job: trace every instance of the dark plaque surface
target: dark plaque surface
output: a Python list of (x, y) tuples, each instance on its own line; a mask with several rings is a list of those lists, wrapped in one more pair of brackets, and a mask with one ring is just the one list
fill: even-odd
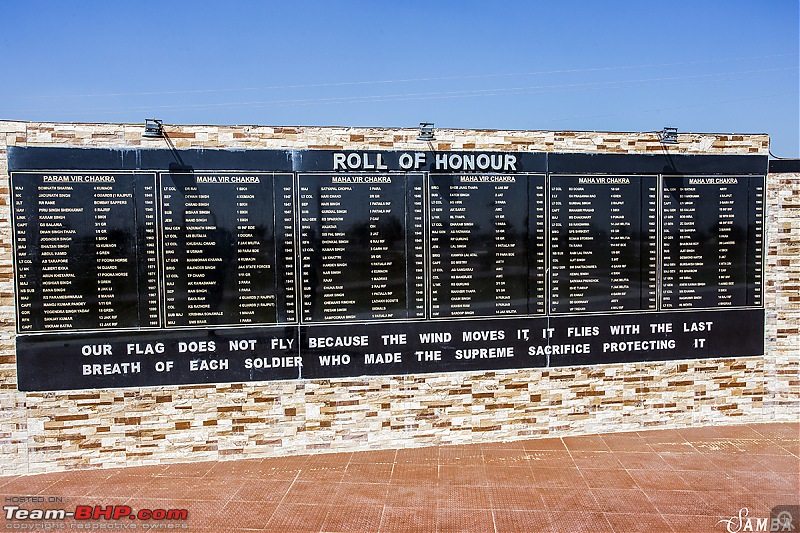
[(110, 332), (75, 335), (30, 335), (17, 338), (20, 390), (46, 390), (251, 381), (306, 378), (328, 379), (355, 376), (511, 369), (718, 357), (759, 355), (763, 353), (764, 322), (762, 309), (734, 309), (717, 311), (649, 313), (464, 320), (340, 324), (281, 327), (187, 329), (152, 332)]
[(663, 208), (663, 244), (662, 309), (672, 309), (760, 306), (763, 281), (763, 243), (764, 177), (665, 177), (662, 196)]
[(18, 354), (20, 361), (18, 376), (20, 390), (47, 390), (165, 385), (297, 379), (301, 376), (301, 361), (297, 348), (298, 329), (289, 325), (251, 328), (163, 330), (157, 331), (87, 333), (79, 336), (37, 335), (19, 337)]
[(545, 314), (545, 178), (540, 175), (447, 174), (430, 176), (430, 230), (431, 318), (476, 317)]
[(93, 329), (109, 329), (158, 327), (160, 314), (156, 236), (155, 176), (151, 174), (109, 173), (12, 173), (15, 252), (17, 271), (18, 330), (23, 333)]
[(46, 149), (9, 148), (17, 307), (16, 357), (20, 390), (55, 390), (524, 368), (759, 355), (764, 353), (763, 261), (766, 157), (399, 151), (206, 151)]
[(551, 227), (550, 248), (550, 313), (566, 313), (657, 310), (657, 252), (658, 184), (656, 176), (550, 176), (550, 223)]
[(421, 174), (299, 174), (302, 305), (303, 322), (329, 321), (424, 318), (424, 214), (423, 179)]
[(290, 174), (249, 173), (245, 174), (162, 173), (160, 177), (163, 227), (164, 284), (167, 327), (194, 326), (270, 324), (295, 320), (293, 307), (285, 305), (293, 300), (293, 267), (292, 178)]
[(561, 316), (546, 318), (462, 320), (422, 322), (410, 324), (354, 325), (346, 329), (334, 326), (310, 326), (301, 329), (300, 347), (303, 358), (303, 378), (343, 377), (357, 375), (423, 373), (541, 367), (715, 357), (735, 352), (741, 356), (763, 354), (763, 311), (746, 309), (702, 313), (641, 313), (622, 315)]

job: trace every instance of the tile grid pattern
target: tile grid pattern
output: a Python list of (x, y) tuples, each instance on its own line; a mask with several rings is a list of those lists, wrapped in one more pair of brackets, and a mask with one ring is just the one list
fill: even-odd
[(651, 532), (720, 531), (719, 520), (730, 519), (746, 507), (750, 517), (769, 517), (771, 508), (778, 505), (800, 505), (800, 423), (778, 423), (634, 432), (527, 440), (505, 443), (310, 455), (268, 459), (197, 463), (0, 478), (0, 495), (62, 496), (76, 504), (97, 505), (126, 504), (136, 509), (148, 508), (189, 509), (189, 530), (295, 532), (582, 532)]

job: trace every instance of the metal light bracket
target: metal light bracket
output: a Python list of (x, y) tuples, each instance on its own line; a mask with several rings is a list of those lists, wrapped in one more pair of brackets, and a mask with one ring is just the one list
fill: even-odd
[(163, 129), (163, 124), (161, 120), (155, 119), (145, 119), (145, 128), (142, 136), (150, 138), (161, 138), (164, 136)]
[(434, 123), (430, 122), (421, 122), (419, 126), (419, 133), (417, 139), (423, 141), (431, 141), (435, 140), (434, 133)]
[(660, 133), (660, 142), (663, 144), (678, 144), (678, 129), (674, 127), (665, 127)]

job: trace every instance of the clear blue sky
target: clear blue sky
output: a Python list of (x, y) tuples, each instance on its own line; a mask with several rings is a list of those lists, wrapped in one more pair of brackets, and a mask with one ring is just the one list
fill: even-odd
[(770, 133), (773, 153), (780, 157), (800, 157), (798, 0), (528, 1), (282, 1), (27, 1), (0, 4), (3, 80), (0, 86), (0, 119), (88, 122), (139, 122), (150, 116), (171, 124), (333, 125), (414, 127), (421, 121), (433, 121), (437, 127), (505, 129), (550, 129), (651, 131), (674, 125), (681, 131), (728, 133)]

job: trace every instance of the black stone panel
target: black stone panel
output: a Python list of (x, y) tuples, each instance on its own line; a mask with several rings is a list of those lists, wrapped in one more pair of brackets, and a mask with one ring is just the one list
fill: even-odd
[(548, 172), (556, 174), (625, 174), (629, 175), (646, 174), (681, 175), (690, 174), (724, 174), (731, 175), (766, 174), (768, 163), (768, 156), (754, 155), (682, 155), (665, 152), (651, 155), (639, 154), (601, 154), (579, 153), (553, 153), (548, 156)]
[(665, 177), (662, 196), (663, 230), (662, 309), (677, 309), (737, 307), (760, 304), (763, 285), (763, 237), (764, 177), (732, 177)]
[[(165, 317), (167, 327), (270, 324), (295, 318), (287, 308), (277, 309), (279, 299), (285, 306), (287, 294), (294, 290), (288, 286), (284, 269), (293, 267), (294, 256), (285, 249), (287, 240), (293, 236), (293, 218), (282, 211), (282, 206), (291, 203), (292, 178), (289, 174), (178, 172), (162, 173), (160, 177), (163, 218), (163, 253), (164, 261)], [(288, 189), (289, 199), (283, 200), (284, 187)]]
[(212, 383), (261, 381), (300, 378), (301, 364), (298, 351), (297, 328), (275, 326), (257, 328), (162, 330), (155, 332), (119, 332), (19, 336), (17, 346), (18, 368), (18, 385), (20, 390), (60, 390)]
[(424, 318), (424, 233), (423, 176), (419, 174), (299, 174), (302, 316), (304, 322), (374, 320)]
[(705, 156), (403, 151), (160, 150), (15, 147), (9, 150), (17, 307), (17, 358), (20, 389), (49, 390), (521, 368), (763, 354), (763, 311), (765, 160), (763, 156)]
[(657, 310), (658, 229), (658, 182), (656, 176), (639, 177), (625, 176), (550, 176), (550, 312), (554, 314), (592, 312)]
[(392, 375), (606, 364), (613, 363), (763, 355), (764, 309), (734, 309), (717, 311), (593, 315), (499, 319), (396, 322), (248, 328), (171, 330), (154, 332), (107, 332), (18, 336), (17, 344), (19, 390), (34, 391), (261, 381), (284, 379), (325, 379), (377, 375)]
[(431, 318), (485, 317), (544, 314), (545, 288), (544, 278), (545, 238), (545, 180), (543, 175), (461, 174), (446, 174), (430, 176), (430, 220)]
[(152, 173), (138, 174), (119, 172), (96, 173), (92, 172), (14, 172), (11, 177), (16, 270), (17, 324), (20, 333), (93, 329), (112, 329), (160, 327), (159, 303), (151, 304), (158, 296), (158, 260), (156, 240), (155, 177)]
[(782, 159), (778, 160), (769, 160), (769, 174), (792, 173), (800, 173), (800, 159)]
[(65, 147), (43, 147), (39, 146), (23, 147), (14, 146), (8, 147), (8, 162), (10, 170), (150, 170), (159, 171), (226, 170), (290, 172), (293, 168), (293, 152), (289, 150), (260, 150), (256, 149), (240, 150), (205, 149), (168, 149), (165, 141), (165, 148), (87, 148)]

